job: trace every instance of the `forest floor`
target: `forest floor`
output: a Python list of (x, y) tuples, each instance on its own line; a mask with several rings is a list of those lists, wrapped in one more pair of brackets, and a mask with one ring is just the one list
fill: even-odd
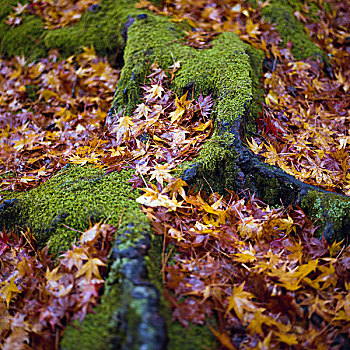
[[(0, 60), (0, 154), (1, 202), (9, 191), (28, 191), (48, 180), (67, 164), (98, 167), (107, 173), (127, 168), (136, 169), (132, 181), (134, 191), (142, 190), (137, 201), (153, 224), (155, 234), (164, 236), (161, 273), (166, 296), (173, 310), (173, 317), (185, 327), (190, 323), (205, 324), (210, 317), (217, 318), (217, 328), (208, 325), (224, 349), (345, 349), (349, 347), (350, 311), (350, 249), (347, 242), (327, 242), (314, 236), (319, 223), (305, 214), (298, 206), (271, 208), (252, 194), (228, 192), (227, 196), (195, 190), (175, 175), (181, 164), (194, 158), (212, 133), (213, 125), (210, 115), (214, 102), (211, 96), (176, 96), (170, 89), (172, 79), (181, 66), (179, 61), (163, 71), (155, 62), (144, 80), (142, 101), (131, 115), (120, 115), (117, 122), (107, 127), (104, 123), (120, 72), (109, 64), (106, 58), (97, 57), (93, 47), (84, 47), (82, 52), (63, 60), (58, 50), (52, 50), (47, 57), (29, 63), (23, 56)], [(328, 65), (321, 58), (296, 60), (292, 53), (292, 42), (282, 46), (282, 40), (271, 24), (261, 21), (261, 11), (268, 3), (259, 3), (255, 9), (244, 2), (229, 1), (166, 1), (162, 7), (156, 7), (148, 1), (141, 0), (135, 5), (180, 21), (186, 20), (198, 30), (187, 33), (186, 45), (204, 49), (210, 47), (210, 40), (223, 31), (233, 31), (244, 41), (265, 52), (266, 58), (262, 80), (266, 95), (262, 115), (256, 120), (258, 129), (254, 136), (246, 141), (253, 152), (302, 181), (334, 192), (350, 195), (350, 68), (349, 64), (350, 46), (350, 3), (331, 1), (332, 11), (316, 0), (318, 14), (305, 5), (294, 14), (304, 24), (311, 39), (327, 55)], [(103, 288), (103, 276), (115, 228), (103, 223), (92, 223), (77, 245), (62, 254), (57, 265), (46, 250), (39, 251), (35, 244), (35, 233), (24, 227), (20, 237), (4, 230), (0, 235), (1, 274), (0, 280), (0, 326), (0, 349), (27, 349), (43, 341), (57, 344), (67, 322), (84, 317), (97, 302), (99, 288)], [(69, 25), (95, 1), (80, 1), (73, 14), (66, 11), (69, 1), (61, 1), (45, 8), (32, 6), (31, 11), (44, 18), (49, 28)], [(22, 11), (28, 11), (28, 6), (18, 5), (7, 19), (9, 25), (19, 25)], [(60, 297), (70, 294), (79, 307), (74, 314), (64, 305), (60, 305)], [(34, 305), (40, 310), (32, 320), (27, 319)], [(55, 304), (55, 317), (49, 316), (49, 306)], [(168, 258), (175, 250), (176, 254), (170, 265)]]

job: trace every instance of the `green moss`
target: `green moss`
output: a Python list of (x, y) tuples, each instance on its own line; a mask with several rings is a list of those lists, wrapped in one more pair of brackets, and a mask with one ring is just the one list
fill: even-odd
[[(138, 204), (135, 200), (139, 195), (138, 191), (131, 192), (132, 184), (127, 182), (133, 174), (133, 170), (109, 173), (105, 175), (104, 171), (88, 166), (79, 166), (69, 165), (45, 183), (35, 189), (18, 195), (15, 202), (7, 202), (6, 209), (1, 211), (0, 225), (7, 228), (18, 224), (31, 226), (38, 242), (41, 246), (50, 240), (50, 250), (55, 253), (66, 249), (81, 234), (70, 229), (82, 231), (88, 227), (90, 218), (93, 222), (103, 220), (116, 227), (121, 220), (116, 236), (116, 241), (109, 264), (109, 272), (101, 302), (95, 309), (93, 314), (88, 314), (81, 325), (77, 321), (67, 328), (60, 349), (111, 349), (125, 344), (131, 349), (139, 349), (143, 343), (154, 344), (156, 337), (156, 327), (152, 327), (152, 315), (157, 312), (157, 307), (149, 309), (149, 304), (158, 299), (158, 293), (150, 284), (138, 285), (132, 278), (138, 278), (138, 273), (146, 270), (142, 255), (133, 257), (134, 249), (142, 251), (145, 238), (150, 230), (149, 221), (141, 211)], [(134, 248), (139, 243), (141, 248)], [(133, 345), (129, 347), (131, 338)]]
[[(294, 9), (286, 0), (271, 0), (270, 4), (262, 10), (262, 15), (270, 22), (274, 24), (276, 29), (281, 35), (283, 40), (283, 44), (286, 45), (289, 41), (292, 42), (292, 53), (296, 59), (304, 59), (308, 57), (315, 57), (321, 55), (325, 60), (326, 58), (322, 50), (315, 45), (305, 32), (304, 27), (294, 16)], [(300, 1), (293, 1), (294, 8)]]
[[(30, 225), (40, 246), (44, 245), (50, 240), (50, 250), (54, 253), (68, 249), (72, 243), (80, 234), (66, 227), (66, 225), (76, 230), (84, 231), (88, 226), (90, 219), (94, 222), (108, 218), (108, 223), (114, 225), (118, 224), (122, 211), (126, 210), (120, 227), (121, 233), (133, 219), (133, 215), (139, 215), (138, 205), (134, 200), (138, 195), (137, 191), (131, 193), (131, 184), (127, 182), (131, 175), (131, 171), (114, 172), (106, 175), (100, 170), (90, 167), (71, 166), (37, 188), (17, 196), (18, 201), (12, 210), (14, 220), (10, 220), (9, 212), (2, 213), (2, 220), (7, 227), (18, 225)], [(141, 228), (132, 232), (137, 235)], [(145, 229), (146, 220), (141, 225)]]
[[(175, 61), (181, 61), (181, 67), (174, 79), (172, 88), (178, 95), (188, 91), (196, 98), (201, 93), (205, 95), (212, 94), (216, 101), (212, 115), (216, 122), (217, 132), (213, 137), (203, 148), (195, 163), (198, 170), (197, 178), (202, 185), (209, 181), (215, 190), (224, 191), (224, 189), (234, 187), (234, 181), (237, 170), (234, 165), (235, 153), (232, 149), (233, 135), (235, 125), (241, 117), (252, 117), (259, 109), (259, 100), (263, 95), (259, 80), (261, 72), (263, 53), (245, 44), (233, 33), (223, 33), (213, 40), (211, 49), (199, 50), (182, 45), (179, 40), (183, 37), (182, 27), (171, 22), (165, 18), (150, 15), (143, 19), (136, 19), (128, 31), (128, 41), (124, 56), (125, 63), (113, 102), (113, 106), (118, 113), (124, 108), (124, 113), (130, 113), (139, 101), (140, 92), (139, 87), (146, 77), (148, 68), (156, 60), (162, 68), (167, 68)], [(190, 168), (192, 164), (184, 166), (184, 170)]]
[(84, 47), (92, 45), (100, 56), (108, 56), (114, 62), (119, 58), (118, 53), (122, 51), (125, 45), (125, 41), (123, 37), (123, 32), (124, 26), (130, 16), (135, 16), (146, 11), (133, 8), (136, 0), (121, 0), (117, 1), (109, 0), (102, 0), (95, 11), (86, 11), (81, 18), (78, 23), (54, 30), (46, 30), (42, 19), (36, 16), (30, 15), (23, 15), (22, 25), (12, 28), (3, 22), (11, 11), (12, 7), (16, 5), (18, 1), (2, 1), (3, 6), (0, 12), (0, 37), (2, 40), (0, 52), (7, 57), (24, 54), (28, 59), (33, 60), (40, 57), (46, 57), (48, 49), (55, 48), (60, 49), (62, 56), (67, 57), (73, 54), (78, 54)]
[(120, 48), (122, 50), (125, 44), (122, 34), (124, 26), (128, 19), (128, 16), (132, 16), (140, 13), (140, 11), (134, 8), (135, 1), (121, 0), (116, 1), (110, 0), (102, 0), (99, 5), (98, 10), (94, 11), (87, 11), (76, 25), (69, 26), (54, 30), (48, 32), (45, 38), (45, 43), (48, 48), (59, 48), (64, 56), (76, 54), (84, 47), (92, 45), (100, 56), (116, 56)]
[(260, 189), (261, 195), (262, 198), (264, 202), (273, 205), (279, 203), (280, 203), (280, 197), (281, 197), (280, 193), (279, 184), (276, 178), (264, 178), (260, 176), (256, 176), (254, 180), (255, 186)]
[(317, 223), (321, 227), (318, 231), (319, 235), (323, 234), (327, 240), (340, 240), (346, 238), (342, 235), (348, 233), (350, 229), (350, 198), (328, 193), (324, 193), (315, 191), (309, 191), (302, 201), (302, 208), (305, 210), (306, 214), (318, 220)]
[[(169, 304), (162, 293), (161, 295), (160, 302), (160, 312), (166, 321), (169, 340), (167, 348), (169, 350), (190, 350), (194, 349), (203, 350), (211, 350), (217, 348), (217, 342), (215, 337), (208, 327), (207, 325), (196, 325), (190, 324), (187, 330), (177, 321), (172, 321), (172, 313)], [(161, 258), (163, 246), (163, 236), (155, 235), (152, 239), (152, 244), (148, 259), (147, 260), (148, 264), (149, 278), (152, 283), (156, 286), (159, 291), (163, 289), (161, 272), (162, 264)], [(215, 328), (217, 322), (212, 318), (205, 321)], [(169, 258), (168, 263), (171, 264), (172, 258), (176, 253), (176, 248)], [(171, 245), (169, 245), (166, 251), (167, 255), (170, 251)]]
[(124, 54), (124, 62), (125, 62), (113, 101), (113, 106), (118, 112), (125, 108), (125, 114), (130, 113), (135, 107), (139, 100), (140, 92), (140, 86), (145, 80), (149, 68), (152, 63), (157, 61), (161, 67), (167, 68), (173, 63), (173, 59), (177, 60), (186, 56), (186, 53), (191, 52), (190, 48), (183, 46), (177, 41), (184, 36), (180, 26), (173, 23), (166, 18), (147, 14), (148, 15), (140, 18), (133, 18), (134, 22), (128, 30), (128, 40)]
[(113, 289), (102, 297), (101, 302), (98, 306), (94, 308), (94, 313), (86, 316), (82, 324), (76, 321), (65, 330), (64, 336), (60, 344), (60, 350), (81, 349), (87, 350), (91, 349), (96, 350), (104, 350), (115, 349), (113, 342), (117, 341), (114, 338), (118, 335), (120, 323), (118, 316), (118, 305), (120, 308), (120, 302), (121, 290), (120, 285), (115, 285)]
[(0, 26), (1, 47), (0, 52), (7, 57), (10, 57), (16, 55), (23, 55), (32, 59), (46, 56), (46, 49), (43, 44), (44, 26), (42, 19), (32, 15), (24, 17), (20, 26), (11, 28), (2, 22)]

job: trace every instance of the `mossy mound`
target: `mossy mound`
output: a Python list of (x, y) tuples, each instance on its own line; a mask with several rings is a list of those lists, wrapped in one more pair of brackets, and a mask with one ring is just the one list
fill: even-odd
[(320, 226), (319, 232), (329, 241), (335, 240), (339, 241), (345, 237), (339, 234), (339, 232), (350, 232), (350, 197), (340, 196), (335, 194), (318, 192), (319, 191), (309, 191), (302, 201), (302, 206), (307, 214), (315, 219), (317, 219)]
[(294, 15), (294, 8), (300, 6), (301, 1), (296, 0), (292, 1), (280, 0), (271, 0), (268, 6), (265, 7), (262, 11), (262, 15), (270, 22), (274, 24), (276, 29), (281, 35), (285, 47), (289, 41), (292, 45), (291, 51), (296, 59), (305, 59), (309, 57), (321, 57), (326, 61), (326, 57), (321, 49), (314, 44), (307, 34), (303, 25), (298, 21)]
[(1, 1), (0, 5), (0, 37), (1, 43), (0, 50), (0, 54), (8, 58), (15, 55), (23, 55), (29, 60), (34, 60), (40, 57), (45, 57), (49, 49), (56, 48), (61, 50), (62, 57), (67, 57), (73, 54), (79, 53), (83, 47), (92, 45), (96, 50), (97, 54), (101, 56), (109, 56), (112, 61), (116, 60), (120, 51), (121, 53), (125, 45), (123, 34), (124, 25), (127, 21), (128, 17), (142, 13), (142, 11), (134, 8), (135, 1), (129, 0), (121, 0), (117, 1), (109, 0), (102, 0), (98, 6), (84, 13), (78, 23), (65, 27), (53, 30), (49, 30), (45, 29), (44, 22), (40, 17), (28, 14), (23, 15), (22, 23), (18, 26), (14, 27), (9, 26), (4, 22), (14, 6), (19, 2), (16, 0), (9, 1)]
[[(263, 56), (261, 52), (245, 44), (233, 33), (223, 33), (211, 42), (212, 47), (203, 51), (183, 45), (180, 40), (184, 37), (182, 25), (177, 25), (164, 18), (146, 14), (132, 18), (133, 22), (128, 31), (128, 40), (124, 56), (125, 65), (118, 83), (112, 106), (117, 113), (123, 110), (126, 115), (139, 103), (140, 87), (150, 65), (155, 62), (165, 69), (176, 61), (181, 61), (181, 68), (175, 77), (172, 88), (177, 94), (182, 94), (188, 91), (196, 97), (201, 93), (205, 95), (212, 94), (216, 101), (212, 115), (216, 122), (216, 130), (212, 138), (203, 148), (195, 163), (186, 164), (184, 168), (184, 179), (189, 180), (189, 172), (199, 186), (205, 186), (209, 182), (215, 191), (224, 192), (226, 187), (235, 189), (235, 177), (237, 170), (234, 164), (236, 156), (233, 144), (237, 127), (243, 117), (251, 120), (258, 109), (259, 100), (263, 94), (259, 85)], [(253, 125), (246, 119), (246, 125)]]
[(102, 170), (88, 166), (77, 166), (69, 165), (44, 184), (30, 191), (22, 193), (16, 196), (16, 203), (9, 208), (1, 212), (0, 223), (8, 228), (14, 228), (16, 224), (20, 226), (27, 225), (32, 228), (38, 243), (42, 248), (50, 240), (50, 251), (56, 254), (69, 248), (71, 244), (81, 234), (68, 228), (80, 231), (84, 231), (89, 226), (89, 220), (95, 222), (108, 219), (108, 224), (117, 225), (123, 212), (123, 219), (120, 226), (120, 233), (137, 217), (140, 225), (132, 231), (136, 234), (150, 228), (147, 220), (141, 213), (138, 205), (135, 201), (139, 193), (131, 191), (132, 185), (127, 182), (133, 171), (115, 172), (105, 175)]

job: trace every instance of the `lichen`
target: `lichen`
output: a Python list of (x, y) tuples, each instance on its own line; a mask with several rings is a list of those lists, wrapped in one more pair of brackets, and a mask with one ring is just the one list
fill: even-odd
[(317, 224), (320, 226), (317, 232), (319, 236), (323, 234), (327, 240), (331, 241), (344, 239), (340, 232), (349, 232), (350, 228), (350, 197), (343, 197), (334, 194), (315, 191), (309, 191), (305, 197), (303, 198), (301, 207), (305, 210), (306, 214), (317, 220)]

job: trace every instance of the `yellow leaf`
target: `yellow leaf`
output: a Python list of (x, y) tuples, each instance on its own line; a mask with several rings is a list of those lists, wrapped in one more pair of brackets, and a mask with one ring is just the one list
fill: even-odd
[(85, 244), (94, 240), (100, 235), (101, 231), (101, 221), (95, 224), (95, 225), (87, 230), (82, 234), (80, 238), (80, 242), (83, 244)]
[(186, 92), (179, 100), (177, 96), (176, 97), (175, 104), (177, 108), (176, 109), (174, 112), (170, 113), (171, 120), (171, 124), (172, 123), (179, 119), (184, 113), (186, 109), (189, 105), (191, 102), (186, 100), (188, 92)]
[(180, 178), (175, 179), (177, 180), (171, 182), (164, 188), (163, 193), (169, 192), (170, 190), (170, 194), (172, 198), (176, 198), (176, 195), (179, 194), (185, 201), (186, 199), (186, 195), (185, 191), (183, 187), (188, 185), (187, 184), (187, 183)]
[(267, 105), (278, 104), (278, 96), (276, 92), (272, 90), (270, 90), (268, 94), (265, 98), (265, 101)]
[(151, 99), (152, 98), (156, 97), (161, 98), (162, 96), (162, 92), (164, 92), (164, 90), (162, 86), (155, 84), (156, 85), (151, 85), (151, 89), (149, 90), (148, 91), (148, 96), (149, 94)]
[(256, 333), (263, 335), (262, 325), (273, 326), (279, 327), (278, 326), (278, 322), (271, 317), (266, 315), (261, 314), (266, 310), (262, 308), (261, 308), (251, 316), (251, 319), (247, 327), (247, 330), (253, 335)]
[(100, 275), (98, 266), (105, 266), (107, 265), (100, 260), (101, 259), (95, 258), (89, 258), (87, 262), (83, 265), (81, 269), (77, 271), (76, 276), (76, 278), (85, 275), (86, 280), (90, 281), (93, 277), (95, 277), (99, 279), (102, 279)]
[(274, 332), (274, 333), (278, 338), (280, 341), (288, 345), (294, 345), (299, 344), (299, 342), (296, 335), (295, 334), (291, 334), (289, 333), (285, 334), (277, 332)]
[(200, 122), (197, 127), (194, 127), (193, 130), (198, 131), (200, 132), (205, 130), (212, 124), (212, 120), (208, 120), (206, 123), (202, 123)]
[(171, 227), (168, 232), (169, 235), (173, 238), (179, 242), (179, 241), (183, 241), (184, 240), (182, 232), (176, 229)]
[(331, 257), (335, 256), (336, 255), (340, 252), (342, 248), (342, 244), (344, 240), (339, 241), (341, 242), (334, 242), (331, 247), (328, 247), (329, 252)]
[(259, 28), (259, 23), (255, 24), (250, 20), (252, 19), (248, 19), (247, 21), (246, 28), (247, 32), (251, 37), (256, 38), (258, 34), (262, 33), (258, 30)]
[(252, 262), (256, 261), (256, 257), (250, 252), (248, 251), (245, 253), (237, 253), (235, 254), (233, 259), (238, 262), (245, 263)]
[(40, 96), (39, 99), (40, 99), (44, 98), (46, 103), (47, 102), (52, 98), (56, 98), (54, 99), (60, 100), (60, 97), (54, 92), (50, 90), (46, 89), (40, 92)]
[(208, 324), (208, 326), (212, 332), (215, 336), (220, 342), (224, 347), (230, 350), (236, 350), (236, 347), (233, 346), (229, 337), (226, 333), (221, 333), (213, 328)]
[(128, 141), (130, 136), (130, 130), (134, 125), (134, 124), (130, 116), (124, 116), (119, 119), (119, 121), (118, 125), (114, 127), (111, 131), (111, 133), (117, 133), (117, 142), (119, 143), (123, 140)]
[(23, 176), (22, 178), (21, 176), (20, 182), (25, 183), (29, 183), (31, 181), (35, 181), (36, 179), (36, 177), (32, 176)]
[(170, 175), (170, 172), (173, 170), (169, 169), (169, 164), (167, 163), (163, 165), (156, 165), (154, 171), (150, 172), (152, 174), (150, 180), (156, 179), (158, 183), (160, 183), (163, 188), (163, 181), (171, 182), (170, 181), (174, 178)]
[(0, 289), (0, 297), (1, 297), (6, 301), (7, 307), (8, 308), (9, 308), (9, 304), (13, 298), (14, 298), (17, 293), (20, 293), (20, 290), (19, 290), (14, 282), (15, 278), (15, 276), (11, 278), (10, 283), (6, 282), (5, 281), (5, 286)]
[(88, 47), (83, 47), (83, 51), (85, 51), (77, 57), (79, 58), (82, 58), (88, 60), (88, 61), (92, 60), (96, 58), (96, 53), (94, 48), (91, 44), (90, 48)]
[(56, 281), (60, 279), (62, 275), (63, 274), (58, 273), (59, 267), (58, 265), (56, 268), (51, 271), (49, 270), (51, 269), (47, 268), (45, 276), (48, 281)]
[(181, 206), (183, 202), (179, 202), (175, 199), (171, 199), (167, 196), (159, 193), (156, 187), (154, 186), (156, 190), (149, 188), (145, 188), (141, 189), (146, 193), (135, 200), (142, 205), (144, 205), (152, 207), (157, 207), (159, 206), (168, 208), (173, 211), (176, 211), (177, 208)]
[(151, 110), (146, 104), (142, 103), (140, 104), (139, 104), (134, 113), (137, 113), (137, 117), (139, 118), (143, 116), (147, 119), (148, 117), (149, 112), (151, 112)]
[(249, 300), (255, 297), (254, 296), (254, 295), (248, 292), (243, 291), (245, 282), (244, 284), (244, 282), (239, 286), (235, 286), (234, 285), (232, 294), (228, 299), (228, 306), (226, 312), (226, 314), (232, 310), (233, 308), (239, 320), (243, 320), (244, 311), (254, 311), (257, 309), (255, 305)]
[(171, 112), (169, 116), (171, 117), (171, 123), (173, 123), (177, 120), (184, 114), (185, 110), (180, 108), (178, 108), (173, 112)]
[(260, 153), (262, 148), (265, 145), (262, 143), (261, 142), (260, 147), (252, 137), (252, 142), (250, 143), (248, 139), (246, 140), (249, 147), (253, 152), (254, 154), (258, 154)]

